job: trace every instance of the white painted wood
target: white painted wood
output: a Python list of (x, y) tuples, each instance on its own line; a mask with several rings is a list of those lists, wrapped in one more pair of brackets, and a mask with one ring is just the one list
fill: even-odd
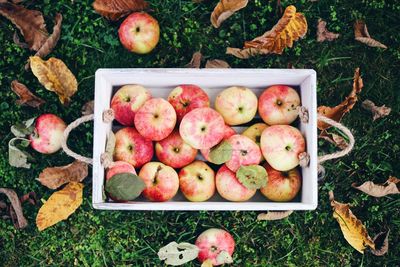
[[(95, 83), (95, 101), (93, 163), (93, 207), (97, 209), (114, 210), (311, 210), (317, 208), (318, 196), (317, 171), (317, 121), (316, 74), (314, 70), (300, 69), (100, 69), (96, 72)], [(181, 192), (170, 201), (162, 203), (149, 202), (142, 198), (128, 203), (115, 203), (103, 201), (104, 170), (100, 163), (100, 155), (104, 152), (107, 134), (111, 128), (110, 124), (102, 123), (102, 112), (110, 107), (110, 102), (113, 91), (124, 84), (140, 84), (149, 89), (153, 96), (166, 98), (172, 89), (180, 84), (196, 84), (205, 90), (212, 101), (212, 106), (217, 93), (230, 86), (245, 86), (253, 90), (258, 97), (266, 87), (276, 84), (285, 84), (299, 88), (303, 107), (308, 107), (310, 118), (309, 124), (300, 123), (299, 127), (306, 139), (307, 151), (310, 155), (310, 165), (302, 170), (303, 184), (301, 192), (301, 199), (297, 202), (286, 202), (282, 203), (270, 202), (259, 193), (247, 202), (229, 202), (223, 199), (217, 194), (208, 201), (197, 203), (186, 201)], [(244, 127), (235, 127), (236, 131), (240, 132)]]

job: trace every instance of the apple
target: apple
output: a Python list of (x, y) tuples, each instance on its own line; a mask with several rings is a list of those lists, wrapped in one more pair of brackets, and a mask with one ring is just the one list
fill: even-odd
[(236, 176), (235, 172), (231, 171), (225, 164), (217, 171), (216, 178), (216, 187), (219, 194), (225, 199), (231, 201), (246, 201), (253, 197), (257, 190), (252, 190), (247, 188), (239, 182)]
[(124, 20), (119, 28), (118, 32), (120, 41), (125, 48), (132, 52), (139, 54), (144, 54), (148, 53), (154, 49), (157, 44), (159, 40), (160, 31), (158, 21), (148, 14), (144, 12), (137, 12), (131, 14)]
[(168, 100), (174, 108), (176, 112), (178, 121), (181, 121), (185, 114), (196, 108), (209, 107), (210, 103), (208, 96), (201, 88), (195, 85), (185, 84), (186, 85), (181, 85), (173, 89), (169, 95)]
[(202, 161), (195, 161), (180, 170), (179, 175), (179, 185), (181, 190), (183, 194), (188, 200), (196, 202), (205, 201), (212, 197), (215, 192), (215, 173), (207, 164)]
[(261, 162), (262, 156), (260, 148), (256, 143), (249, 138), (245, 136), (236, 134), (237, 135), (233, 135), (227, 139), (232, 148), (232, 152), (231, 159), (225, 163), (228, 168), (232, 171), (236, 173), (236, 172), (243, 164), (244, 166), (251, 165), (257, 165)]
[[(225, 140), (226, 140), (231, 136), (235, 134), (236, 134), (235, 130), (229, 126), (227, 125), (225, 125), (224, 128), (224, 135), (222, 141)], [(203, 157), (208, 161), (212, 163), (214, 163), (210, 160), (209, 156), (209, 152), (210, 154), (211, 149), (201, 149), (200, 151)]]
[(31, 147), (35, 150), (41, 153), (46, 154), (50, 154), (54, 153), (60, 149), (62, 143), (64, 130), (66, 129), (66, 125), (64, 121), (59, 117), (53, 114), (43, 114), (36, 118), (35, 125), (33, 132), (29, 137)]
[(298, 193), (301, 187), (301, 175), (298, 169), (296, 168), (284, 172), (273, 169), (267, 162), (264, 166), (267, 172), (268, 176), (268, 180), (266, 186), (260, 189), (260, 191), (264, 196), (273, 201), (281, 202), (285, 202), (293, 200)]
[(114, 158), (115, 161), (123, 161), (127, 162), (133, 166), (137, 168), (148, 162), (152, 159), (153, 155), (153, 144), (150, 140), (146, 139), (139, 134), (134, 128), (130, 127), (126, 127), (119, 130), (115, 135), (116, 143), (115, 141)]
[(193, 147), (197, 149), (207, 149), (212, 147), (218, 144), (222, 139), (224, 135), (224, 131), (225, 125), (223, 117), (216, 111), (208, 107), (203, 108), (197, 108), (191, 111), (184, 116), (180, 124), (179, 130), (180, 134), (184, 141)]
[(260, 143), (262, 153), (268, 163), (275, 169), (281, 171), (287, 171), (294, 168), (300, 163), (298, 158), (299, 154), (305, 151), (305, 142), (304, 138), (301, 133), (298, 129), (289, 125), (274, 125), (265, 129), (262, 134)]
[(147, 89), (142, 86), (138, 85), (125, 85), (118, 90), (114, 95), (111, 101), (111, 109), (113, 109), (115, 119), (121, 124), (125, 126), (134, 126), (134, 118), (137, 111), (145, 102), (151, 98), (151, 94)]
[(249, 138), (258, 145), (260, 145), (260, 143), (261, 135), (264, 129), (268, 127), (268, 125), (264, 123), (256, 123), (247, 128), (242, 134), (242, 135), (247, 137)]
[(163, 163), (171, 167), (176, 168), (181, 168), (189, 164), (195, 160), (197, 153), (197, 149), (193, 148), (182, 139), (178, 131), (173, 131), (168, 137), (162, 140), (157, 142), (155, 146), (155, 151), (158, 159)]
[(162, 202), (167, 201), (173, 198), (176, 194), (178, 190), (179, 186), (179, 180), (178, 175), (174, 169), (160, 162), (149, 162), (144, 165), (141, 169), (139, 173), (139, 177), (143, 179), (143, 180), (146, 185), (146, 187), (142, 193), (144, 197), (151, 201)]
[(227, 125), (237, 125), (249, 122), (253, 119), (257, 111), (257, 106), (258, 102), (257, 97), (251, 90), (245, 87), (237, 86), (233, 86), (235, 87), (230, 87), (224, 90), (216, 97), (215, 104), (215, 108), (223, 117)]
[[(133, 166), (130, 164), (126, 162), (122, 161), (115, 161), (112, 166), (108, 170), (107, 168), (106, 177), (106, 182), (111, 179), (114, 175), (124, 173), (130, 173), (136, 175), (136, 172)], [(126, 202), (128, 201), (120, 200), (118, 199), (113, 197), (112, 195), (108, 194), (111, 199), (115, 201), (122, 202)]]
[(224, 251), (228, 253), (231, 258), (235, 248), (235, 241), (230, 233), (222, 229), (210, 228), (199, 235), (195, 243), (199, 250), (198, 257), (199, 262), (203, 262), (209, 259), (214, 267), (224, 263), (217, 260), (219, 254)]
[(258, 111), (263, 121), (269, 125), (286, 124), (290, 124), (296, 119), (298, 115), (297, 108), (300, 104), (300, 98), (298, 93), (292, 88), (288, 86), (284, 85), (274, 85), (264, 90), (259, 99), (258, 106)]
[(167, 137), (173, 130), (175, 126), (176, 122), (176, 114), (174, 109), (171, 104), (167, 101), (161, 98), (154, 98), (145, 102), (141, 108), (137, 111), (134, 119), (134, 123), (135, 127), (140, 134), (144, 137), (151, 140), (155, 141), (159, 141)]

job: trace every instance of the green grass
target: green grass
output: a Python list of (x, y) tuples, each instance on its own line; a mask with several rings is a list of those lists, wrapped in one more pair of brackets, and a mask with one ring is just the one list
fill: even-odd
[[(156, 254), (160, 247), (173, 240), (193, 242), (199, 233), (210, 227), (225, 228), (233, 234), (238, 246), (234, 255), (235, 266), (394, 266), (400, 263), (400, 203), (398, 195), (379, 199), (370, 197), (351, 188), (351, 183), (369, 180), (384, 182), (389, 175), (400, 176), (400, 87), (400, 26), (398, 19), (400, 4), (395, 1), (373, 0), (351, 1), (340, 0), (298, 1), (282, 1), (284, 6), (294, 3), (300, 12), (305, 12), (309, 25), (309, 31), (305, 39), (299, 41), (282, 55), (271, 55), (242, 60), (224, 54), (227, 46), (240, 47), (244, 41), (259, 35), (276, 23), (275, 1), (251, 1), (247, 7), (224, 22), (220, 29), (213, 29), (208, 19), (216, 1), (205, 1), (197, 5), (191, 1), (151, 1), (152, 14), (159, 20), (161, 28), (161, 41), (150, 55), (138, 56), (125, 51), (118, 42), (118, 23), (110, 23), (92, 10), (91, 1), (45, 0), (27, 1), (23, 5), (44, 11), (50, 29), (55, 12), (61, 12), (64, 17), (61, 39), (51, 56), (60, 58), (68, 65), (79, 81), (79, 90), (68, 109), (62, 106), (54, 93), (46, 91), (31, 73), (24, 70), (24, 64), (31, 53), (16, 46), (11, 39), (15, 28), (6, 19), (0, 18), (0, 168), (0, 186), (13, 188), (21, 195), (33, 190), (45, 201), (52, 192), (39, 184), (35, 179), (44, 167), (66, 164), (73, 160), (61, 152), (50, 156), (34, 154), (37, 160), (29, 171), (8, 166), (7, 143), (11, 137), (9, 129), (13, 123), (46, 112), (58, 114), (68, 123), (79, 117), (81, 106), (94, 96), (94, 74), (97, 68), (138, 67), (182, 67), (190, 60), (192, 53), (200, 49), (206, 59), (212, 58), (225, 59), (233, 68), (286, 68), (289, 62), (297, 68), (314, 68), (318, 74), (318, 104), (336, 105), (349, 93), (354, 69), (360, 66), (365, 85), (359, 100), (370, 99), (380, 105), (385, 104), (393, 109), (390, 116), (373, 122), (371, 114), (361, 108), (359, 102), (342, 122), (350, 127), (356, 137), (356, 145), (350, 156), (324, 164), (328, 175), (319, 188), (319, 205), (316, 211), (296, 212), (287, 219), (275, 222), (256, 222), (257, 212), (109, 212), (93, 210), (91, 206), (91, 178), (86, 179), (83, 205), (68, 219), (40, 233), (34, 225), (38, 207), (24, 205), (24, 212), (30, 224), (25, 230), (15, 230), (10, 221), (0, 219), (0, 265), (9, 266), (77, 265), (82, 266), (161, 266)], [(389, 253), (383, 257), (375, 257), (371, 253), (359, 254), (344, 240), (337, 223), (333, 218), (327, 195), (328, 190), (333, 190), (338, 201), (351, 203), (353, 212), (364, 222), (371, 236), (388, 227), (391, 231)], [(17, 78), (48, 102), (39, 110), (15, 105), (16, 95), (10, 91), (10, 82)], [(365, 19), (372, 36), (390, 47), (385, 51), (369, 47), (354, 41), (352, 25), (357, 18)], [(82, 154), (90, 155), (93, 135), (91, 124), (85, 124), (72, 134), (71, 148)], [(316, 43), (316, 22), (320, 17), (326, 20), (329, 28), (342, 34), (336, 42)], [(320, 142), (320, 153), (329, 153), (336, 149), (331, 145)], [(196, 260), (187, 266), (199, 266)]]

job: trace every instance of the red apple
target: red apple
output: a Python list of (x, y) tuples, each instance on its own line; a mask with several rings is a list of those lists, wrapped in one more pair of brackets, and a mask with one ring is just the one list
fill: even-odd
[(197, 149), (207, 149), (212, 147), (218, 144), (222, 139), (224, 135), (224, 128), (225, 124), (223, 119), (221, 115), (217, 112), (209, 107), (203, 108), (198, 108), (191, 111), (184, 116), (181, 122), (179, 130), (181, 136), (188, 144)]
[(192, 110), (196, 108), (209, 107), (210, 103), (208, 96), (201, 88), (195, 85), (181, 85), (172, 90), (168, 97), (168, 100), (174, 108), (176, 112), (178, 121), (181, 121), (184, 116), (185, 115)]
[(258, 111), (261, 117), (266, 123), (270, 125), (285, 124), (290, 124), (296, 119), (298, 115), (297, 108), (300, 104), (300, 98), (297, 92), (292, 88), (288, 86), (284, 85), (275, 85), (266, 89), (261, 95), (259, 99)]
[(171, 167), (176, 168), (181, 168), (189, 164), (195, 160), (197, 153), (197, 149), (193, 148), (182, 139), (178, 131), (173, 131), (168, 137), (162, 140), (157, 142), (155, 146), (155, 151), (158, 159), (163, 163)]
[(219, 194), (225, 199), (231, 201), (246, 201), (253, 197), (257, 190), (252, 190), (247, 188), (240, 183), (236, 176), (235, 172), (233, 172), (224, 164), (218, 171), (216, 175), (216, 187)]
[(120, 27), (118, 32), (120, 41), (125, 48), (132, 52), (140, 54), (144, 54), (148, 53), (154, 49), (157, 44), (159, 40), (160, 31), (158, 22), (150, 15), (144, 12), (136, 12), (128, 16), (122, 23)]
[(115, 119), (121, 124), (125, 126), (134, 126), (134, 118), (137, 111), (145, 102), (151, 98), (151, 94), (147, 89), (142, 86), (138, 85), (125, 85), (118, 90), (114, 95), (111, 101), (111, 107), (114, 111), (115, 115)]
[(218, 266), (224, 263), (217, 260), (219, 254), (224, 251), (228, 253), (231, 257), (233, 253), (235, 248), (235, 242), (231, 234), (227, 231), (220, 229), (212, 228), (205, 231), (197, 237), (195, 244), (199, 249), (198, 260), (201, 262), (210, 259), (213, 266)]
[[(224, 128), (224, 135), (222, 141), (225, 140), (226, 140), (231, 136), (235, 134), (236, 134), (235, 130), (229, 126), (227, 125), (225, 125)], [(214, 163), (210, 160), (209, 156), (209, 152), (210, 154), (211, 149), (201, 149), (200, 151), (203, 157), (208, 161), (212, 163)]]
[(188, 200), (197, 202), (202, 201), (206, 201), (214, 195), (215, 191), (214, 171), (205, 163), (202, 161), (195, 161), (180, 170), (179, 175), (179, 182), (180, 188), (183, 194)]
[(174, 169), (162, 163), (158, 162), (149, 162), (142, 167), (139, 173), (139, 177), (141, 177), (145, 183), (146, 187), (142, 193), (144, 197), (151, 201), (162, 202), (167, 201), (173, 198), (176, 194), (178, 190), (179, 186), (179, 180), (178, 175)]
[(281, 171), (287, 171), (294, 168), (300, 163), (298, 158), (299, 154), (305, 151), (305, 142), (304, 138), (301, 133), (298, 129), (289, 125), (274, 125), (265, 129), (262, 134), (260, 143), (261, 147), (262, 153), (268, 163), (275, 169)]
[(53, 114), (43, 114), (36, 118), (34, 132), (29, 136), (30, 142), (31, 147), (35, 150), (41, 153), (46, 154), (50, 154), (54, 153), (60, 149), (63, 138), (63, 134), (66, 127), (65, 123), (62, 119), (57, 116)]
[(232, 155), (230, 160), (226, 162), (226, 166), (232, 171), (235, 172), (242, 166), (253, 165), (257, 165), (261, 162), (262, 156), (260, 148), (256, 143), (249, 138), (245, 136), (236, 134), (227, 139), (232, 148)]
[[(124, 173), (128, 173), (135, 174), (136, 176), (136, 172), (133, 166), (130, 164), (126, 162), (122, 161), (117, 161), (113, 163), (113, 166), (108, 169), (107, 168), (106, 177), (106, 182), (111, 179), (114, 175)], [(120, 200), (118, 199), (113, 197), (112, 195), (108, 194), (111, 199), (118, 202), (126, 202), (128, 201)]]
[(268, 180), (266, 186), (260, 189), (260, 191), (264, 196), (273, 201), (281, 202), (285, 202), (290, 201), (294, 199), (298, 193), (301, 187), (301, 174), (297, 168), (284, 172), (273, 169), (267, 162), (264, 166), (268, 174)]
[(161, 98), (154, 98), (145, 102), (141, 108), (137, 111), (135, 116), (134, 123), (137, 130), (142, 136), (148, 139), (155, 141), (159, 141), (167, 137), (173, 130), (175, 126), (176, 122), (176, 114), (174, 109), (171, 104), (167, 101)]
[(146, 139), (139, 134), (134, 128), (126, 127), (119, 130), (115, 135), (116, 140), (114, 152), (114, 161), (124, 161), (129, 163), (133, 166), (137, 168), (148, 162), (152, 159), (153, 155), (153, 144), (150, 140)]

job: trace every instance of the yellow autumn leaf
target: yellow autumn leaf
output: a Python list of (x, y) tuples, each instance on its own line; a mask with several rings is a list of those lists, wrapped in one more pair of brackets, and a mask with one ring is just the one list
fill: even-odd
[(333, 217), (337, 220), (339, 224), (344, 237), (349, 244), (358, 251), (363, 254), (365, 248), (368, 246), (375, 250), (375, 245), (373, 241), (369, 235), (365, 227), (359, 219), (353, 214), (349, 208), (349, 204), (345, 204), (338, 202), (334, 200), (334, 196), (332, 191), (330, 191), (329, 196), (333, 210)]
[(71, 96), (75, 94), (78, 88), (78, 84), (76, 78), (62, 60), (55, 58), (51, 58), (46, 61), (37, 56), (31, 56), (30, 59), (30, 66), (33, 74), (37, 77), (39, 81), (47, 90), (55, 92), (59, 97), (62, 104), (68, 104)]
[(205, 260), (202, 264), (201, 267), (213, 267), (212, 261), (209, 259)]
[(83, 184), (75, 182), (69, 182), (63, 189), (53, 193), (47, 201), (43, 205), (40, 209), (37, 215), (36, 220), (36, 224), (39, 231), (41, 231), (59, 222), (68, 218), (82, 203), (83, 188)]
[(223, 21), (224, 21), (234, 14), (237, 11), (247, 6), (248, 2), (248, 0), (220, 0), (219, 2), (214, 9), (212, 13), (210, 18), (212, 25), (216, 28), (220, 27)]

